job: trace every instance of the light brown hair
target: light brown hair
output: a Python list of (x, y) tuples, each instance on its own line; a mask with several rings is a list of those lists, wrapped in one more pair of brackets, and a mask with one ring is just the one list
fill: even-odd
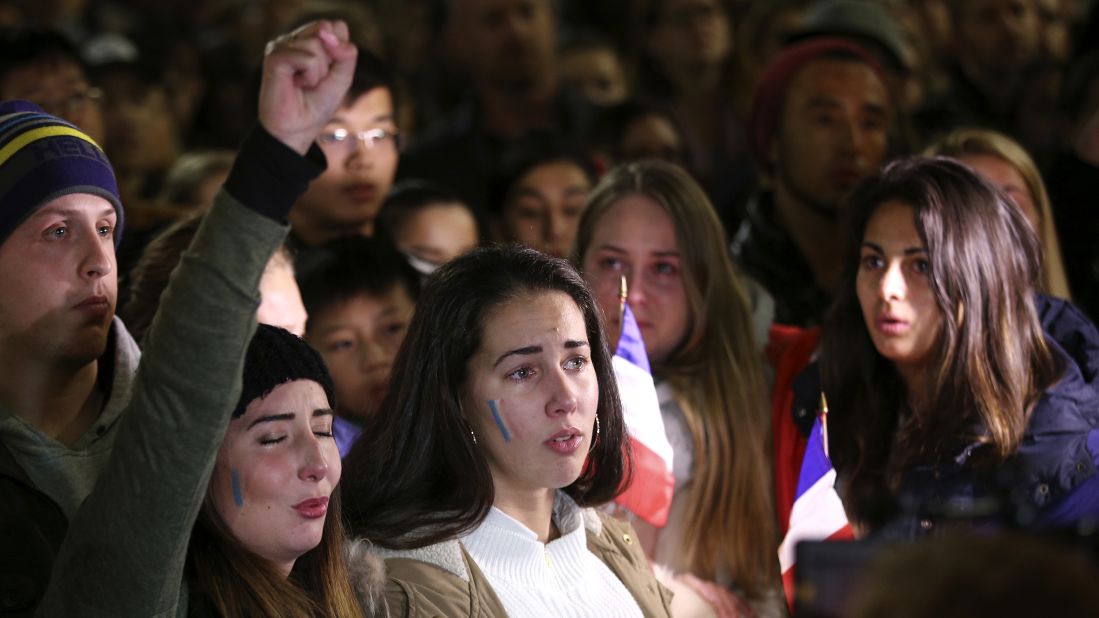
[(1062, 298), (1071, 299), (1069, 286), (1063, 263), (1060, 245), (1053, 217), (1051, 202), (1041, 175), (1034, 161), (1022, 146), (1006, 135), (990, 130), (971, 128), (962, 128), (954, 131), (930, 145), (925, 154), (959, 158), (968, 155), (983, 155), (999, 158), (1014, 167), (1023, 179), (1040, 218), (1037, 232), (1041, 244), (1043, 261), (1042, 276), (1042, 289), (1048, 294)]
[(729, 257), (723, 229), (705, 193), (680, 167), (652, 159), (616, 167), (593, 190), (578, 228), (575, 261), (581, 265), (601, 218), (615, 204), (627, 196), (641, 195), (660, 205), (674, 221), (677, 242), (684, 264), (683, 278), (691, 324), (683, 340), (664, 362), (654, 367), (655, 375), (671, 384), (691, 432), (694, 446), (693, 482), (684, 523), (684, 557), (692, 572), (709, 580), (725, 568), (748, 597), (758, 597), (773, 582), (776, 572), (776, 525), (772, 494), (769, 409), (761, 354), (754, 344), (747, 295)]
[(289, 577), (285, 577), (272, 563), (250, 551), (236, 539), (217, 513), (211, 493), (208, 489), (193, 531), (187, 559), (187, 578), (192, 588), (191, 597), (205, 603), (224, 617), (246, 616), (280, 618), (357, 618), (364, 615), (353, 589), (344, 551), (345, 540), (338, 489), (331, 496), (320, 544), (297, 559)]

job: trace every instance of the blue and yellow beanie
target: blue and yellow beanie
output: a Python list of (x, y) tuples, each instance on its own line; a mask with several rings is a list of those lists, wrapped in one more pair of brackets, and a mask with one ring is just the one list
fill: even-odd
[(113, 205), (117, 213), (115, 245), (120, 241), (123, 224), (123, 211), (113, 170), (104, 152), (94, 140), (70, 123), (49, 114), (28, 101), (0, 101), (0, 245), (31, 214), (50, 201), (69, 194), (86, 193), (102, 197)]

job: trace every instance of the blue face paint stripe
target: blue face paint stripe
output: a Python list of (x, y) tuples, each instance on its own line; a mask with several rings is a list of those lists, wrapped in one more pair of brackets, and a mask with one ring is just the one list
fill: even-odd
[(237, 507), (242, 507), (244, 502), (240, 482), (239, 473), (235, 470), (231, 470), (231, 483), (234, 502)]
[(509, 442), (511, 438), (510, 434), (499, 411), (496, 400), (488, 400), (488, 405), (496, 424), (502, 435), (505, 442)]

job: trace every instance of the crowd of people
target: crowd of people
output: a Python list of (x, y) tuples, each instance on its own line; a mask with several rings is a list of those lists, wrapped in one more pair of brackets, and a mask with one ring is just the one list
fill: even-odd
[[(1098, 578), (1095, 557), (1077, 555), (1099, 525), (1099, 222), (1089, 206), (1099, 191), (1099, 4), (1064, 0), (413, 0), (148, 3), (126, 0), (18, 2), (0, 10), (0, 578), (0, 615), (315, 616), (787, 616), (792, 610), (777, 550), (790, 526), (813, 426), (827, 423), (823, 446), (837, 474), (834, 488), (856, 537), (877, 547), (913, 540), (943, 551), (880, 551), (885, 560), (861, 565), (868, 582), (894, 572), (947, 569), (962, 552), (996, 556), (999, 545), (967, 544), (970, 529)], [(629, 315), (643, 338), (675, 481), (662, 526), (610, 503), (636, 478), (635, 449), (611, 357)], [(1096, 602), (1094, 587), (1035, 583), (1025, 564), (988, 559), (1004, 582), (1077, 608)], [(897, 615), (905, 596), (852, 583), (852, 615)], [(1042, 534), (1039, 548), (1007, 535)]]

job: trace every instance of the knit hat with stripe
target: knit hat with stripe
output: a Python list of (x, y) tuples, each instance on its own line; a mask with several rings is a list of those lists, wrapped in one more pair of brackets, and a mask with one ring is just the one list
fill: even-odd
[(113, 170), (103, 150), (86, 134), (68, 122), (46, 113), (36, 105), (25, 101), (5, 101), (0, 104), (0, 245), (30, 215), (48, 202), (69, 194), (84, 193), (103, 197), (114, 206), (118, 217), (114, 239), (117, 247), (123, 227), (123, 211)]

